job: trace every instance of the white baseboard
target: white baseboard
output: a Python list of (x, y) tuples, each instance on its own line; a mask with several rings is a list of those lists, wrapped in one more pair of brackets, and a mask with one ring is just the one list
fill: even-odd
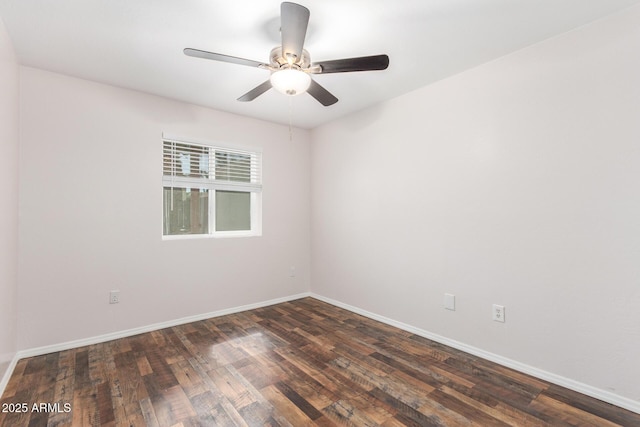
[(306, 292), (298, 294), (274, 299), (201, 314), (149, 325), (131, 329), (62, 343), (23, 350), (18, 351), (6, 371), (0, 383), (0, 397), (2, 396), (10, 377), (14, 370), (17, 363), (20, 359), (47, 354), (100, 343), (162, 329), (179, 325), (222, 316), (265, 307), (310, 296), (310, 292)]
[(398, 328), (451, 347), (532, 376), (617, 406), (631, 411), (640, 414), (640, 402), (580, 382), (509, 359), (504, 357), (430, 332), (347, 304), (311, 292), (311, 297), (366, 317)]
[(17, 363), (20, 358), (17, 353), (13, 356), (13, 357), (10, 363), (6, 369), (4, 374), (1, 380), (0, 381), (0, 397), (2, 397), (2, 395), (16, 366)]

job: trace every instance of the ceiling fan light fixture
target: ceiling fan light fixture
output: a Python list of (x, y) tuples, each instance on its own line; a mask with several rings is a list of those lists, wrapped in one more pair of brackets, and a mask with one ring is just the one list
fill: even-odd
[(287, 68), (273, 72), (270, 77), (270, 81), (273, 87), (279, 92), (286, 95), (293, 96), (306, 92), (310, 85), (311, 81), (311, 77), (303, 71), (291, 68)]

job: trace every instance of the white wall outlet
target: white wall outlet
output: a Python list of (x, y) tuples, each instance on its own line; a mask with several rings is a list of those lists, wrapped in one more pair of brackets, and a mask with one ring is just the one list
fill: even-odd
[(505, 307), (501, 305), (495, 304), (493, 304), (493, 320), (495, 321), (504, 323), (505, 321)]
[(290, 266), (289, 273), (289, 277), (295, 277), (296, 275), (296, 268), (292, 266), (291, 268)]
[(120, 291), (118, 290), (111, 290), (109, 294), (109, 303), (111, 304), (115, 304), (119, 303), (119, 295)]
[(444, 307), (445, 309), (455, 311), (455, 295), (451, 294), (445, 293), (444, 298)]

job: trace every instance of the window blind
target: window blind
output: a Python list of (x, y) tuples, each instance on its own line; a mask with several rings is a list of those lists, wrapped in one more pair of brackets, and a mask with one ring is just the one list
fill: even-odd
[(170, 180), (172, 186), (182, 183), (186, 184), (213, 185), (217, 188), (241, 188), (251, 191), (261, 191), (262, 187), (261, 160), (261, 153), (257, 152), (165, 139), (163, 143), (163, 174), (165, 181)]

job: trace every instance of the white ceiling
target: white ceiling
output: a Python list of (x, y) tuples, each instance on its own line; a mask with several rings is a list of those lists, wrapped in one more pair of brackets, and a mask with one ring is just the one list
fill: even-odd
[(305, 46), (314, 61), (387, 53), (390, 58), (390, 67), (384, 71), (321, 75), (313, 77), (340, 99), (337, 104), (325, 108), (307, 94), (289, 98), (272, 90), (250, 103), (237, 102), (237, 98), (268, 78), (268, 72), (260, 69), (184, 56), (182, 49), (188, 47), (265, 62), (271, 49), (280, 44), (279, 25), (280, 0), (0, 0), (0, 12), (21, 64), (163, 96), (212, 108), (280, 123), (310, 128), (434, 82), (595, 20), (640, 2), (633, 0), (299, 0), (312, 11)]

